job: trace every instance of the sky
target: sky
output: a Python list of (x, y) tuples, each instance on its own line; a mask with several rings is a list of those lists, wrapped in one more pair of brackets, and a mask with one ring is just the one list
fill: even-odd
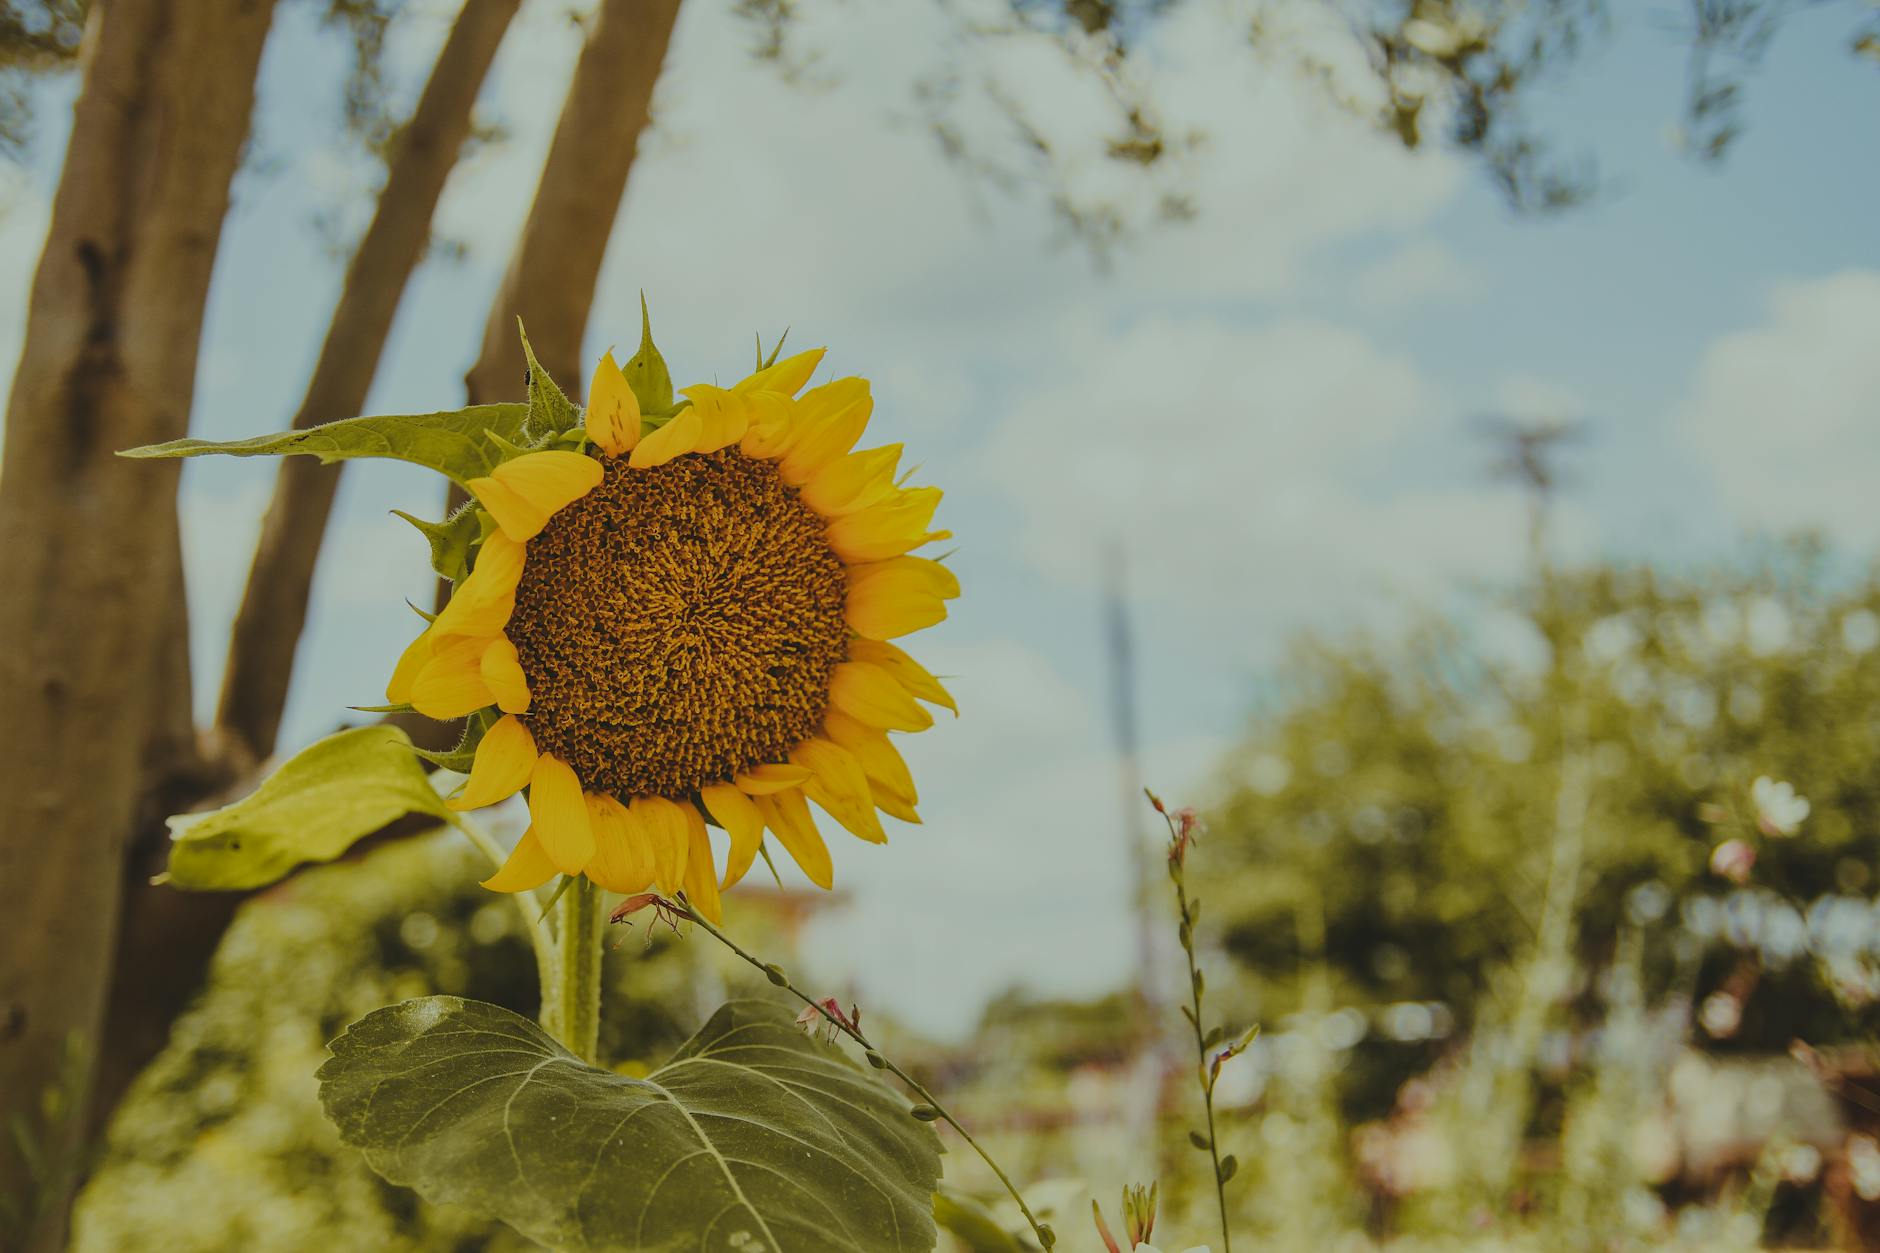
[[(1168, 796), (1206, 798), (1207, 781), (1295, 636), (1390, 625), (1516, 575), (1525, 541), (1521, 498), (1490, 478), (1478, 414), (1585, 418), (1590, 425), (1555, 532), (1564, 555), (1689, 564), (1727, 559), (1763, 534), (1813, 526), (1860, 561), (1880, 543), (1870, 484), (1880, 469), (1880, 129), (1880, 75), (1845, 54), (1846, 9), (1803, 11), (1784, 31), (1750, 90), (1749, 129), (1720, 169), (1692, 164), (1672, 149), (1684, 61), (1652, 4), (1629, 8), (1609, 41), (1540, 97), (1533, 117), (1571, 155), (1596, 154), (1603, 187), (1593, 203), (1557, 219), (1516, 217), (1473, 163), (1437, 148), (1410, 155), (1233, 35), (1245, 4), (1192, 0), (1152, 36), (1143, 76), (1172, 131), (1205, 133), (1183, 172), (1199, 213), (1190, 224), (1143, 227), (1103, 266), (1060, 238), (1039, 198), (976, 186), (942, 158), (921, 123), (914, 88), (965, 56), (967, 132), (1000, 150), (979, 83), (989, 75), (1063, 144), (1071, 184), (1141, 206), (1153, 189), (1104, 169), (1088, 126), (1090, 81), (1038, 46), (960, 47), (931, 0), (808, 3), (793, 46), (816, 56), (796, 78), (744, 56), (754, 37), (725, 0), (687, 0), (603, 274), (584, 356), (635, 342), (643, 289), (666, 357), (681, 380), (729, 382), (748, 371), (753, 331), (829, 348), (823, 376), (867, 375), (877, 398), (872, 436), (906, 443), (922, 479), (942, 486), (964, 592), (950, 621), (910, 645), (956, 692), (963, 715), (902, 744), (921, 786), (925, 822), (876, 849), (836, 836), (838, 899), (810, 930), (807, 954), (824, 977), (932, 1032), (958, 1035), (1002, 988), (1088, 996), (1120, 985), (1132, 961), (1125, 823), (1111, 731), (1104, 642), (1106, 565), (1120, 569), (1136, 646), (1144, 776)], [(207, 322), (191, 433), (229, 439), (286, 427), (312, 366), (341, 270), (314, 217), (356, 232), (370, 208), (371, 169), (334, 138), (344, 48), (298, 4), (283, 7), (264, 66), (253, 153), (237, 184)], [(466, 255), (429, 261), (408, 290), (368, 410), (406, 413), (452, 407), (533, 185), (579, 38), (562, 4), (530, 0), (501, 53), (479, 108), (512, 134), (453, 175), (437, 225)], [(437, 516), (439, 481), (408, 466), (352, 462), (340, 493), (282, 739), (292, 749), (334, 729), (349, 704), (373, 704), (431, 583), (422, 540), (388, 510)], [(261, 461), (191, 462), (182, 489), (198, 706), (207, 715), (274, 467)], [(63, 135), (70, 88), (48, 90), (33, 167), (0, 188), (0, 373), (11, 370)], [(417, 0), (390, 49), (395, 83), (409, 101), (448, 25), (448, 3)]]

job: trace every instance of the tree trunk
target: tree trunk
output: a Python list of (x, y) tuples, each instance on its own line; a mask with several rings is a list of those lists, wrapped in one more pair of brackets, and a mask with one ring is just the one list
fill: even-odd
[(527, 221), (487, 320), (480, 355), (464, 380), (470, 405), (523, 398), (526, 366), (516, 330), (520, 316), (540, 363), (572, 398), (584, 384), (578, 356), (597, 280), (640, 137), (649, 120), (652, 98), (680, 6), (680, 0), (603, 0), (577, 64)]
[(173, 468), (116, 459), (117, 449), (180, 437), (187, 429), (204, 307), (231, 183), (248, 130), (255, 80), (274, 0), (114, 0), (94, 5), (82, 55), (83, 81), (44, 252), (31, 291), (24, 347), (10, 395), (0, 480), (0, 709), (0, 877), (10, 938), (0, 953), (0, 1119), (24, 1135), (0, 1149), (0, 1192), (22, 1248), (37, 1253), (62, 1248), (67, 1204), (82, 1153), (91, 1062), (97, 1051), (119, 917), (124, 844), (153, 781), (171, 765), (153, 757), (175, 750), (188, 706)]
[[(469, 135), (475, 101), (520, 0), (466, 0), (392, 156), (373, 219), (351, 260), (325, 342), (293, 424), (298, 429), (360, 413), (409, 278), (423, 258), (437, 201)], [(304, 458), (283, 459), (231, 641), (216, 727), (228, 759), (254, 764), (273, 750), (318, 556), (341, 469)], [(100, 1123), (168, 1038), (170, 1024), (200, 987), (220, 939), (246, 894), (187, 894), (148, 883), (168, 859), (162, 824), (153, 821), (128, 859), (123, 923), (94, 1093), (95, 1123)], [(202, 773), (168, 795), (166, 812), (193, 807), (231, 780)]]
[[(402, 295), (428, 244), (433, 211), (470, 131), (474, 101), (521, 0), (466, 0), (412, 117), (401, 136), (372, 221), (353, 256), (320, 355), (293, 424), (297, 430), (361, 413)], [(237, 737), (260, 758), (272, 751), (286, 699), (293, 662), (306, 616), (314, 570), (342, 467), (291, 456), (281, 460), (275, 489), (233, 631), (217, 714), (217, 729)]]

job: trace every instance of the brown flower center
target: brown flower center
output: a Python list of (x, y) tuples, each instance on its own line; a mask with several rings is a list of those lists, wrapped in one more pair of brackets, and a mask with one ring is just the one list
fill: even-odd
[(782, 483), (772, 463), (744, 456), (734, 448), (637, 471), (614, 459), (599, 486), (555, 515), (529, 545), (507, 634), (517, 647), (533, 700), (525, 720), (540, 749), (570, 763), (585, 787), (624, 799), (649, 794), (678, 797), (766, 762), (782, 761), (791, 747), (821, 730), (833, 668), (846, 657), (845, 567), (826, 542), (823, 520)]

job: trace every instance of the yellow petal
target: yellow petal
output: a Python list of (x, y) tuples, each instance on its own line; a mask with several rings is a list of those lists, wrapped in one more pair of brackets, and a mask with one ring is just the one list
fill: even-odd
[(732, 390), (742, 393), (768, 391), (793, 396), (806, 384), (823, 358), (826, 348), (816, 348), (793, 355), (757, 372), (736, 384)]
[(417, 675), (432, 658), (434, 651), (434, 639), (428, 626), (401, 654), (386, 688), (386, 698), (389, 703), (402, 704), (409, 702)]
[(485, 733), (476, 750), (470, 774), (461, 795), (448, 803), (453, 809), (468, 810), (493, 804), (512, 795), (530, 782), (538, 755), (533, 737), (521, 720), (511, 714), (497, 720)]
[(893, 794), (910, 806), (918, 801), (918, 794), (911, 773), (885, 731), (868, 725), (835, 708), (825, 714), (824, 730), (830, 739), (847, 750), (856, 758), (871, 786), (871, 792), (878, 796), (884, 790)]
[(464, 484), (496, 522), (503, 533), (518, 541), (525, 541), (538, 533), (546, 523), (549, 515), (547, 511), (536, 506), (512, 489), (493, 477), (481, 477), (468, 480)]
[(837, 517), (865, 509), (888, 499), (894, 492), (894, 475), (904, 446), (895, 444), (848, 454), (832, 462), (816, 473), (801, 489), (801, 499), (813, 509), (827, 517)]
[(913, 804), (877, 784), (872, 786), (876, 807), (881, 811), (901, 821), (920, 826), (922, 822)]
[(824, 889), (830, 888), (833, 882), (832, 865), (826, 845), (815, 825), (802, 791), (789, 789), (774, 794), (754, 797), (753, 801), (769, 828), (811, 881)]
[(688, 802), (677, 802), (685, 823), (688, 850), (684, 876), (684, 888), (687, 902), (711, 923), (722, 922), (722, 908), (712, 851), (706, 826), (697, 809)]
[(549, 859), (532, 826), (523, 836), (501, 868), (493, 875), (480, 884), (488, 890), (509, 893), (527, 891), (544, 884), (556, 874), (556, 867)]
[(871, 843), (885, 843), (887, 837), (875, 815), (869, 783), (857, 759), (845, 749), (827, 740), (812, 738), (796, 745), (791, 751), (791, 760), (812, 771), (812, 778), (803, 785), (804, 794), (821, 807), (858, 838)]
[(634, 798), (629, 804), (629, 811), (641, 824), (650, 843), (654, 867), (654, 882), (661, 892), (670, 894), (682, 889), (689, 848), (685, 818), (677, 804), (663, 797), (647, 796)]
[(778, 462), (780, 477), (790, 486), (801, 486), (827, 466), (850, 451), (864, 431), (873, 409), (866, 379), (843, 379), (816, 389), (804, 397), (789, 449)]
[(849, 659), (874, 664), (886, 670), (912, 694), (921, 700), (944, 707), (958, 714), (957, 704), (941, 683), (928, 671), (899, 647), (884, 641), (857, 639), (850, 642), (848, 653)]
[(438, 638), (453, 636), (492, 636), (502, 631), (513, 611), (515, 593), (525, 560), (526, 546), (499, 530), (491, 534), (478, 549), (474, 568), (462, 583), (457, 586), (431, 629)]
[(441, 720), (455, 719), (494, 703), (495, 698), (482, 676), (480, 662), (490, 640), (472, 637), (454, 639), (436, 652), (418, 673), (412, 685), (410, 701), (421, 714)]
[(556, 511), (592, 490), (604, 476), (604, 469), (596, 458), (568, 450), (544, 450), (518, 456), (497, 466), (488, 478), (472, 480), (466, 484), (495, 519), (503, 532), (513, 540), (525, 541), (533, 537)]
[(958, 595), (958, 580), (941, 564), (922, 558), (903, 556), (851, 569), (845, 613), (848, 625), (865, 639), (887, 640), (935, 625), (946, 618), (945, 601)]
[(701, 798), (710, 814), (728, 834), (731, 840), (721, 887), (728, 889), (739, 881), (751, 866), (761, 843), (764, 825), (763, 817), (747, 794), (734, 784), (706, 785), (700, 789)]
[(799, 785), (810, 777), (810, 772), (799, 766), (783, 763), (764, 763), (734, 778), (735, 785), (748, 795), (755, 796), (769, 794)]
[(497, 636), (483, 653), (480, 663), (480, 672), (485, 683), (495, 697), (498, 707), (507, 714), (527, 713), (530, 705), (530, 693), (516, 647), (504, 636)]
[(833, 707), (867, 725), (885, 730), (920, 731), (932, 726), (932, 717), (885, 669), (869, 663), (850, 661), (836, 665), (830, 680), (829, 695)]
[(927, 529), (941, 497), (940, 488), (926, 487), (901, 492), (896, 496), (868, 508), (830, 521), (826, 533), (830, 546), (848, 563), (876, 562), (899, 556), (938, 536)]
[(533, 827), (550, 859), (561, 872), (572, 875), (580, 874), (595, 854), (595, 840), (585, 800), (577, 777), (569, 766), (553, 755), (544, 753), (539, 757), (532, 773), (529, 802)]
[(740, 442), (749, 428), (750, 407), (745, 397), (709, 385), (698, 385), (687, 389), (684, 394), (693, 401), (693, 412), (698, 413), (700, 429), (694, 452), (713, 452)]
[(789, 398), (773, 392), (755, 392), (745, 396), (750, 412), (746, 434), (740, 444), (741, 451), (748, 456), (761, 459), (781, 457), (796, 435), (796, 406)]
[(585, 428), (588, 438), (609, 456), (617, 456), (634, 448), (640, 439), (641, 410), (637, 399), (609, 350), (596, 366), (589, 389)]
[(677, 416), (643, 438), (630, 455), (629, 466), (638, 469), (656, 467), (682, 455), (695, 451), (702, 433), (702, 419), (696, 407), (689, 407)]
[(653, 880), (654, 868), (651, 850), (642, 824), (632, 820), (627, 809), (612, 797), (604, 794), (590, 794), (585, 797), (597, 849), (586, 867), (587, 877), (606, 890), (626, 895), (644, 891)]

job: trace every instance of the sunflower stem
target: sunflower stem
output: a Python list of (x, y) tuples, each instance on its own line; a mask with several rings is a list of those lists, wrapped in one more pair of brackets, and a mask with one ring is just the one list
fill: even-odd
[(602, 954), (600, 935), (599, 889), (585, 877), (580, 877), (562, 895), (558, 912), (555, 1009), (547, 1024), (548, 1030), (570, 1051), (587, 1064), (596, 1065), (600, 1008)]
[(836, 1030), (847, 1036), (864, 1049), (870, 1063), (895, 1075), (933, 1111), (933, 1115), (954, 1129), (992, 1171), (1014, 1201), (1042, 1247), (1049, 1251), (1056, 1243), (1056, 1234), (1038, 1220), (1013, 1182), (996, 1161), (927, 1087), (881, 1053), (855, 1025), (836, 1014), (797, 987), (779, 966), (767, 962), (746, 950), (684, 903), (675, 901), (678, 912), (701, 927), (740, 958), (763, 973), (770, 982), (783, 988), (817, 1013)]

